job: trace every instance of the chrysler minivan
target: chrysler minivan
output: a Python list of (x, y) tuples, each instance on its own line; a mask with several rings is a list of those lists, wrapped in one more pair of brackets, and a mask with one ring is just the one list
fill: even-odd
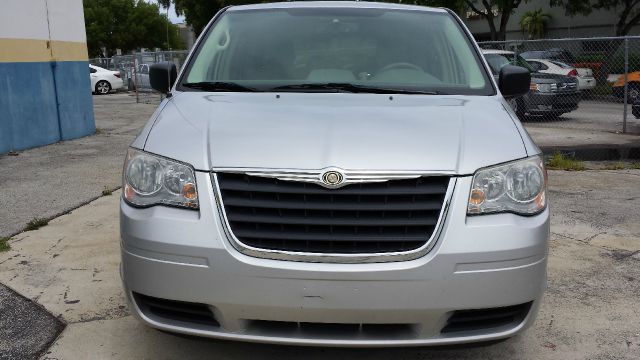
[(385, 3), (351, 2), (290, 2), (226, 7), (205, 28), (180, 72), (169, 62), (150, 66), (150, 85), (167, 95), (126, 154), (120, 210), (122, 262), (121, 275), (132, 312), (144, 323), (164, 331), (222, 339), (289, 344), (333, 346), (400, 346), (447, 344), (496, 340), (513, 336), (533, 323), (545, 288), (549, 215), (546, 196), (546, 174), (541, 154), (505, 100), (526, 94), (531, 83), (528, 69), (504, 65), (496, 79), (466, 27), (450, 10)]

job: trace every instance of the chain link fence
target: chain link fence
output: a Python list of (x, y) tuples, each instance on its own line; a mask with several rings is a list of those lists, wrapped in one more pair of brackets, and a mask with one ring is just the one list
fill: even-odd
[(149, 52), (137, 53), (130, 55), (115, 56), (110, 58), (95, 58), (89, 60), (90, 64), (114, 71), (119, 71), (124, 83), (124, 90), (128, 91), (136, 96), (136, 101), (144, 103), (159, 103), (162, 99), (162, 94), (151, 89), (148, 75), (149, 65), (159, 62), (168, 61), (175, 63), (179, 70), (184, 63), (189, 51), (161, 51), (159, 52)]
[[(630, 156), (626, 152), (622, 155), (607, 155), (608, 151), (619, 151), (614, 148), (622, 143), (632, 143), (635, 160), (640, 158), (640, 102), (640, 36), (632, 37), (584, 38), (533, 40), (517, 40), (479, 43), (496, 78), (501, 67), (510, 63), (526, 67), (533, 71), (529, 94), (509, 101), (514, 110), (532, 135), (542, 135), (556, 138), (560, 148), (572, 148), (569, 139), (580, 139), (582, 145), (588, 142), (601, 146), (585, 156), (595, 159), (605, 159)], [(159, 104), (163, 95), (151, 90), (148, 75), (149, 65), (162, 61), (173, 61), (179, 70), (184, 64), (189, 51), (165, 51), (161, 52), (147, 52), (109, 58), (90, 59), (92, 64), (108, 69), (120, 71), (125, 87), (138, 102)]]
[(640, 134), (640, 114), (632, 105), (637, 101), (640, 110), (640, 37), (609, 37), (607, 38), (587, 38), (480, 42), (480, 46), (495, 75), (501, 66), (508, 62), (518, 65), (528, 67), (532, 70), (531, 90), (527, 95), (510, 101), (511, 106), (527, 127), (552, 127), (566, 129), (598, 131), (613, 133)]
[[(527, 127), (554, 127), (568, 129), (598, 131), (613, 133), (640, 134), (640, 103), (640, 36), (632, 37), (583, 38), (532, 40), (517, 40), (479, 43), (490, 65), (496, 74), (506, 62), (531, 68), (532, 72), (531, 92), (520, 98), (509, 101)], [(120, 71), (126, 89), (135, 93), (139, 102), (160, 102), (161, 95), (151, 90), (148, 78), (148, 65), (162, 61), (172, 61), (180, 68), (184, 63), (189, 51), (162, 51), (138, 53), (108, 58), (91, 59), (90, 63), (111, 70)], [(638, 100), (638, 109), (634, 112), (633, 105)]]

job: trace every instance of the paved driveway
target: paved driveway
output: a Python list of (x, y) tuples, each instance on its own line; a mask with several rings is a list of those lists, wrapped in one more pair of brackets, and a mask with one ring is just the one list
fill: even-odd
[(101, 96), (94, 96), (94, 109), (97, 131), (96, 135), (46, 146), (21, 152), (16, 156), (0, 156), (0, 222), (0, 237), (14, 234), (23, 229), (26, 223), (35, 218), (50, 218), (98, 197), (105, 188), (112, 189), (121, 186), (121, 173), (122, 163), (127, 147), (146, 122), (156, 106), (151, 104), (136, 104), (133, 96), (123, 93)]
[[(624, 104), (614, 99), (610, 101), (594, 100), (587, 99), (580, 101), (578, 109), (557, 118), (542, 117), (538, 118), (534, 117), (525, 122), (528, 127), (550, 127), (564, 129), (574, 129), (583, 130), (602, 131), (614, 133), (622, 131), (623, 125), (623, 120)], [(631, 112), (631, 105), (627, 105), (627, 133), (640, 135), (640, 121), (633, 116)]]
[(46, 355), (45, 359), (132, 359), (136, 358), (171, 359), (352, 359), (356, 358), (381, 359), (640, 359), (640, 214), (638, 210), (640, 171), (601, 171), (565, 172), (551, 171), (550, 197), (553, 213), (549, 268), (549, 285), (538, 320), (533, 328), (521, 336), (491, 346), (456, 348), (346, 349), (293, 347), (253, 344), (182, 337), (164, 333), (145, 327), (132, 318), (126, 309), (118, 274), (119, 257), (117, 208), (119, 193), (104, 197), (55, 220), (42, 229), (21, 234), (13, 242), (11, 251), (0, 254), (0, 281), (42, 304), (55, 315), (68, 322), (68, 327)]

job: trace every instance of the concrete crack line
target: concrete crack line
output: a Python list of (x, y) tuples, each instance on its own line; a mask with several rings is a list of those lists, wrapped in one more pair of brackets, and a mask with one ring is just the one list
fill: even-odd
[[(598, 249), (611, 252), (612, 251), (621, 250), (617, 248), (591, 244), (589, 241), (601, 234), (606, 234), (606, 232), (602, 232), (591, 236), (583, 240), (575, 238), (565, 235), (557, 233), (551, 232), (551, 234), (556, 235), (563, 238), (579, 242), (588, 246)], [(633, 256), (637, 253), (640, 253), (640, 250), (638, 250), (631, 253), (632, 254), (625, 255), (622, 259)]]

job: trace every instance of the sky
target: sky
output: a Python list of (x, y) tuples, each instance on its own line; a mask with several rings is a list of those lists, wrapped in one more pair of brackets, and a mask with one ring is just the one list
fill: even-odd
[[(174, 6), (172, 3), (169, 9), (169, 20), (173, 23), (181, 23), (185, 21), (184, 17), (182, 16), (178, 16), (175, 12)], [(149, 3), (153, 3), (157, 4), (157, 0), (144, 0)], [(160, 9), (162, 13), (166, 13), (166, 10), (161, 8), (162, 9)]]

